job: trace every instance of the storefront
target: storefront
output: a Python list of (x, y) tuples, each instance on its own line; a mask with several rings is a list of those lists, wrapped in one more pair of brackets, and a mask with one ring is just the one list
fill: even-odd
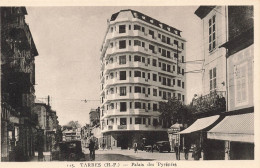
[(228, 160), (249, 160), (254, 159), (254, 113), (246, 113), (244, 114), (240, 114), (227, 116), (218, 124), (207, 133), (208, 139), (211, 139), (216, 141), (220, 141), (225, 144), (224, 145), (225, 159)]

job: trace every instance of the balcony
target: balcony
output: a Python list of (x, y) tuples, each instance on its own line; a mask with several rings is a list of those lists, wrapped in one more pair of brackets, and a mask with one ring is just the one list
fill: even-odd
[(119, 125), (117, 126), (118, 130), (122, 130), (123, 128), (123, 130), (127, 129), (127, 125)]
[(224, 91), (214, 91), (207, 95), (201, 96), (197, 98), (193, 98), (192, 103), (192, 107), (193, 105), (194, 109), (193, 113), (212, 113), (216, 112), (218, 113), (226, 111), (226, 92)]

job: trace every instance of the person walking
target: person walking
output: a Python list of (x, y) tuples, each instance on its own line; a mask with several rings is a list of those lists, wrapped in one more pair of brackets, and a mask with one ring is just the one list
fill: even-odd
[(95, 160), (95, 137), (92, 135), (90, 138), (89, 146), (90, 154), (90, 158), (91, 162), (93, 160)]
[(137, 144), (138, 143), (134, 143), (133, 148), (134, 146), (134, 152), (137, 153), (138, 153)]
[(179, 146), (180, 145), (176, 144), (175, 143), (174, 150), (176, 154), (176, 160), (180, 160)]
[(190, 145), (186, 145), (184, 148), (185, 158), (185, 160), (188, 160), (190, 148)]

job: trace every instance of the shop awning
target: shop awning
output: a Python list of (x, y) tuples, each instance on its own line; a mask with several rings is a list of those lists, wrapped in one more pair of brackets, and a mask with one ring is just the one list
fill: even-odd
[(254, 114), (252, 113), (248, 113), (246, 114), (234, 115), (225, 117), (221, 122), (209, 131), (208, 132), (207, 137), (210, 139), (224, 140), (242, 142), (246, 142), (253, 143), (254, 141)]
[(219, 115), (215, 115), (213, 116), (202, 118), (201, 118), (195, 121), (191, 126), (180, 132), (177, 134), (186, 134), (202, 130), (208, 127), (214, 123), (217, 119), (219, 119), (220, 116)]

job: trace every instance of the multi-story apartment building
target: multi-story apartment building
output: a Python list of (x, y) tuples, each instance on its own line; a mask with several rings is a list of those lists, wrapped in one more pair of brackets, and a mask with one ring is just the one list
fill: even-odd
[(28, 159), (34, 155), (34, 145), (38, 115), (33, 112), (33, 110), (35, 95), (34, 84), (35, 86), (35, 64), (34, 62), (35, 58), (38, 54), (30, 29), (28, 25), (25, 21), (25, 16), (27, 12), (25, 7), (0, 7), (1, 17), (1, 99), (2, 106), (1, 113), (1, 120), (2, 124), (1, 133), (1, 159), (4, 161), (11, 161), (16, 160), (23, 161)]
[(110, 140), (106, 146), (126, 148), (131, 147), (134, 141), (140, 144), (144, 141), (154, 141), (160, 139), (167, 139), (167, 134), (166, 130), (162, 128), (162, 123), (159, 118), (160, 114), (158, 111), (159, 101), (166, 100), (171, 97), (175, 97), (184, 102), (186, 94), (185, 89), (186, 82), (185, 75), (186, 46), (185, 41), (181, 36), (181, 31), (137, 11), (129, 10), (122, 10), (112, 15), (109, 21), (106, 33), (101, 50), (101, 113), (101, 127), (103, 136), (108, 136)]

